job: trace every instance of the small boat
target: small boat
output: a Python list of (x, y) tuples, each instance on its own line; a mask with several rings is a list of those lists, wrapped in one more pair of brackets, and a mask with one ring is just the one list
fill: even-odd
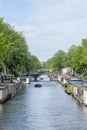
[(39, 84), (35, 84), (35, 87), (41, 87), (43, 85)]
[(65, 92), (69, 95), (73, 94), (69, 91), (70, 90), (65, 89)]

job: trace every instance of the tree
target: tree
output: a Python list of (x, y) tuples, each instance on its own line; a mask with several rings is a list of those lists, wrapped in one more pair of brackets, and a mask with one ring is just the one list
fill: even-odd
[(41, 68), (41, 63), (36, 56), (32, 55), (31, 56), (31, 68), (32, 66), (31, 70), (35, 71)]
[(32, 56), (30, 52), (25, 39), (23, 35), (21, 34), (23, 33), (18, 32), (12, 27), (7, 23), (4, 22), (3, 18), (0, 18), (0, 70), (3, 70), (1, 69), (2, 67), (5, 73), (8, 73), (6, 72), (14, 74), (16, 77), (22, 68), (23, 69), (27, 71), (29, 71), (31, 69), (35, 69), (40, 67), (40, 62), (36, 56)]
[(64, 51), (60, 50), (56, 53), (55, 53), (53, 57), (46, 62), (48, 63), (46, 63), (48, 68), (51, 68), (53, 70), (61, 70), (61, 68), (65, 66), (64, 62), (64, 58), (66, 54)]

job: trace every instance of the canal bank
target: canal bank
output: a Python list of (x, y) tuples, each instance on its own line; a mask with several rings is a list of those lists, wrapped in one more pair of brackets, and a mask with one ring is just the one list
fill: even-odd
[(58, 75), (58, 79), (59, 83), (61, 83), (64, 88), (66, 93), (69, 95), (71, 95), (77, 100), (81, 103), (85, 105), (86, 107), (87, 105), (87, 80), (79, 79), (78, 79), (75, 77), (71, 77), (67, 75), (66, 76), (64, 75)]
[(1, 77), (0, 88), (0, 104), (2, 104), (6, 102), (8, 100), (14, 97), (20, 89), (21, 89), (25, 86), (26, 86), (27, 83), (29, 83), (29, 79), (27, 78), (23, 78), (22, 80), (16, 79), (18, 80), (13, 80), (12, 76), (6, 75)]

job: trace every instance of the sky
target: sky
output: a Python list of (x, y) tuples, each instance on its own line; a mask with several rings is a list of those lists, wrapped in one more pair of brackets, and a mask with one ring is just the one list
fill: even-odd
[(81, 42), (82, 39), (87, 37), (87, 0), (0, 0), (0, 17), (3, 17), (5, 21), (15, 28), (18, 31), (24, 32), (23, 33), (26, 39), (27, 43), (29, 47), (29, 52), (30, 50), (31, 54), (36, 55), (39, 59), (41, 61), (45, 61), (52, 57), (58, 50), (62, 50), (66, 52), (67, 52), (70, 47), (74, 44), (74, 45), (78, 45), (82, 43)]

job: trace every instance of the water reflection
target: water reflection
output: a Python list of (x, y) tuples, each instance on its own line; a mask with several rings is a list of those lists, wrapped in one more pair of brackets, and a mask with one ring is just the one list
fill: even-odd
[(87, 108), (84, 104), (83, 107), (82, 106), (84, 114), (87, 116)]
[(50, 78), (48, 76), (44, 74), (45, 75), (41, 75), (38, 77), (38, 81), (50, 81)]
[(4, 105), (0, 104), (0, 113), (4, 112), (3, 111), (3, 106)]

